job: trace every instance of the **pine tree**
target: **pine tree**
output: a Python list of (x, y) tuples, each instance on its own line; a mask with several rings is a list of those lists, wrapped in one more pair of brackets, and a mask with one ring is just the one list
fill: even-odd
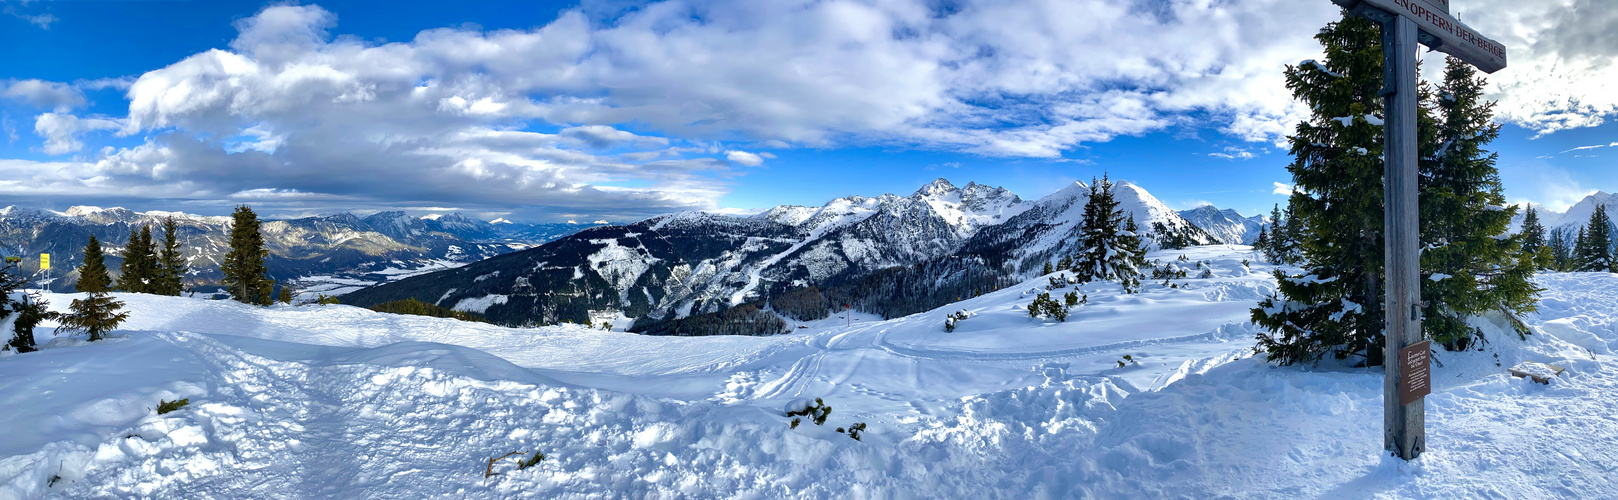
[(92, 234), (84, 249), (84, 261), (78, 269), (79, 279), (74, 288), (79, 292), (106, 292), (112, 281), (105, 266), (103, 251), (97, 239)]
[(1548, 239), (1549, 257), (1549, 268), (1556, 271), (1566, 272), (1570, 269), (1573, 252), (1573, 247), (1569, 240), (1564, 229), (1559, 228), (1551, 231)]
[(128, 312), (118, 312), (124, 304), (103, 292), (90, 292), (86, 298), (73, 300), (70, 306), (71, 313), (60, 317), (57, 332), (70, 331), (84, 331), (89, 333), (89, 341), (101, 340), (103, 334), (116, 328), (120, 323), (128, 318)]
[(1268, 246), (1263, 249), (1266, 259), (1273, 263), (1280, 264), (1281, 255), (1287, 234), (1285, 223), (1279, 204), (1274, 204), (1272, 208), (1270, 231), (1269, 237)]
[(120, 291), (139, 293), (153, 293), (153, 285), (155, 281), (157, 259), (153, 249), (149, 226), (143, 226), (138, 232), (132, 229), (129, 242), (121, 254), (123, 261), (120, 269), (121, 273), (115, 288)]
[(1470, 65), (1450, 57), (1433, 108), (1438, 112), (1436, 139), (1441, 142), (1435, 154), (1420, 162), (1420, 203), (1421, 263), (1423, 275), (1433, 279), (1422, 280), (1420, 288), (1424, 309), (1422, 328), (1433, 340), (1451, 350), (1466, 350), (1478, 331), (1466, 323), (1467, 318), (1496, 310), (1515, 314), (1534, 310), (1540, 289), (1529, 280), (1536, 267), (1533, 255), (1523, 253), (1525, 234), (1505, 237), (1516, 207), (1502, 208), (1505, 201), (1496, 166), (1497, 155), (1481, 148), (1499, 136), (1500, 125), (1491, 122), (1494, 103), (1482, 100), (1485, 82)]
[(1618, 272), (1618, 259), (1614, 259), (1613, 250), (1612, 225), (1604, 205), (1597, 205), (1587, 224), (1587, 230), (1581, 230), (1582, 250), (1578, 251), (1577, 263), (1577, 270), (1587, 272)]
[(1588, 260), (1592, 252), (1589, 245), (1585, 227), (1580, 227), (1573, 244), (1567, 271), (1584, 271)]
[(1551, 265), (1550, 254), (1547, 244), (1545, 229), (1540, 222), (1536, 212), (1530, 204), (1526, 210), (1522, 233), (1523, 237), (1522, 252), (1528, 257), (1533, 259), (1536, 269), (1546, 269)]
[(183, 290), (183, 278), (188, 269), (184, 256), (180, 249), (177, 234), (177, 223), (171, 215), (165, 219), (163, 223), (164, 239), (162, 248), (157, 258), (154, 282), (152, 288), (152, 293), (171, 296), (179, 296)]
[(1268, 227), (1261, 227), (1261, 231), (1253, 243), (1253, 248), (1262, 255), (1264, 255), (1266, 260), (1274, 261), (1269, 257), (1268, 247), (1270, 240), (1268, 233)]
[(230, 232), (230, 249), (221, 265), (223, 283), (237, 301), (250, 304), (269, 305), (273, 299), (272, 293), (273, 281), (268, 277), (264, 262), (268, 254), (264, 247), (259, 222), (254, 212), (244, 205), (238, 207), (233, 214), (233, 222)]
[(1289, 139), (1294, 160), (1288, 167), (1296, 187), (1289, 201), (1286, 233), (1296, 232), (1304, 276), (1291, 276), (1277, 270), (1278, 292), (1252, 309), (1252, 320), (1263, 329), (1258, 335), (1259, 347), (1266, 351), (1268, 359), (1284, 365), (1316, 361), (1327, 354), (1341, 360), (1360, 352), (1369, 366), (1382, 364), (1382, 333), (1383, 215), (1381, 96), (1383, 59), (1380, 30), (1370, 21), (1346, 14), (1342, 20), (1329, 24), (1314, 37), (1325, 47), (1325, 62), (1309, 61), (1286, 70), (1287, 87), (1312, 110), (1312, 118), (1298, 124)]
[(1048, 261), (1043, 264), (1041, 275), (1048, 275), (1053, 273), (1054, 271), (1052, 264)]
[(1127, 215), (1120, 209), (1113, 193), (1113, 183), (1104, 176), (1101, 180), (1092, 182), (1089, 197), (1082, 216), (1082, 233), (1079, 253), (1073, 256), (1075, 273), (1078, 283), (1119, 280), (1128, 294), (1139, 291), (1141, 273), (1139, 268), (1145, 265), (1145, 249), (1132, 215)]
[(286, 304), (290, 304), (293, 300), (293, 296), (291, 292), (290, 286), (284, 284), (280, 287), (280, 291), (278, 297), (278, 302)]

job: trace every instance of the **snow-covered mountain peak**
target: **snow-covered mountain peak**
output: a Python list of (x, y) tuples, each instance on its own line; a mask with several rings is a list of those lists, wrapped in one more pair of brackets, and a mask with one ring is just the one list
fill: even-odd
[(95, 206), (77, 206), (77, 205), (69, 208), (65, 213), (70, 216), (80, 217), (100, 212), (105, 209)]
[(122, 222), (132, 222), (142, 215), (129, 209), (121, 207), (104, 208), (89, 206), (75, 206), (68, 209), (68, 215), (103, 224)]
[[(1590, 217), (1598, 205), (1606, 207), (1610, 217), (1618, 216), (1613, 213), (1618, 210), (1618, 194), (1598, 191), (1587, 196), (1567, 209), (1566, 213), (1553, 211), (1542, 205), (1536, 204), (1529, 205), (1535, 210), (1541, 224), (1547, 231), (1561, 229), (1571, 234), (1588, 223)], [(1520, 207), (1511, 222), (1512, 231), (1520, 231), (1527, 212), (1526, 207)]]
[(912, 197), (918, 199), (930, 198), (937, 199), (949, 199), (954, 198), (950, 201), (959, 202), (961, 190), (955, 186), (946, 179), (941, 177), (922, 187), (915, 192)]
[(1113, 191), (1120, 209), (1127, 213), (1132, 213), (1136, 222), (1143, 225), (1149, 220), (1161, 220), (1175, 218), (1179, 218), (1177, 213), (1152, 195), (1143, 188), (1129, 181), (1120, 180), (1115, 182)]
[(1271, 223), (1266, 216), (1260, 215), (1245, 217), (1233, 209), (1219, 209), (1211, 205), (1205, 205), (1190, 210), (1180, 211), (1180, 216), (1194, 225), (1199, 227), (1221, 242), (1233, 244), (1250, 244), (1255, 240), (1260, 231)]
[(1041, 205), (1064, 205), (1072, 203), (1077, 200), (1087, 200), (1089, 195), (1090, 186), (1086, 182), (1080, 181), (1076, 181), (1054, 192), (1039, 199), (1035, 203)]
[(13, 205), (0, 209), (0, 218), (26, 220), (38, 221), (39, 220), (52, 220), (63, 216), (64, 214), (57, 212), (45, 210), (21, 207)]

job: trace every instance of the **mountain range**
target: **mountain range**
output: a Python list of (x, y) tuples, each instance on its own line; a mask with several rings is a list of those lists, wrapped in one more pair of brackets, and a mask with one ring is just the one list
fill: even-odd
[[(537, 245), (598, 224), (526, 224), (478, 221), (458, 214), (415, 217), (396, 210), (362, 217), (349, 213), (280, 220), (262, 220), (261, 227), (269, 256), (266, 263), (272, 278), (292, 284), (302, 294), (339, 293), (423, 272), (452, 267)], [(0, 252), (24, 257), (23, 272), (38, 272), (37, 254), (51, 254), (51, 269), (42, 273), (42, 281), (52, 291), (73, 291), (83, 248), (92, 234), (98, 239), (106, 255), (106, 266), (116, 274), (130, 230), (149, 225), (160, 242), (162, 220), (172, 216), (178, 224), (177, 235), (190, 269), (185, 280), (188, 287), (207, 287), (219, 281), (218, 264), (227, 251), (230, 217), (154, 211), (141, 213), (123, 208), (76, 206), (62, 212), (10, 206), (0, 210)]]
[[(960, 188), (941, 178), (908, 195), (844, 196), (817, 207), (782, 205), (748, 217), (689, 211), (664, 215), (625, 225), (591, 228), (538, 246), (466, 265), (359, 290), (343, 297), (343, 302), (363, 305), (412, 298), (459, 310), (477, 312), (495, 322), (512, 325), (634, 320), (638, 329), (657, 322), (715, 313), (746, 304), (782, 305), (778, 299), (809, 294), (819, 310), (809, 313), (810, 319), (839, 304), (854, 304), (890, 317), (937, 306), (924, 297), (893, 297), (898, 289), (956, 299), (960, 293), (982, 292), (1007, 278), (1033, 276), (1046, 263), (1075, 252), (1089, 186), (1079, 181), (1038, 200), (1028, 201), (1002, 188), (970, 183)], [(1220, 241), (1130, 182), (1118, 182), (1114, 190), (1120, 209), (1130, 213), (1152, 246), (1209, 244)]]
[(1233, 209), (1221, 210), (1209, 204), (1197, 208), (1178, 212), (1183, 218), (1206, 231), (1213, 237), (1224, 243), (1237, 244), (1251, 244), (1256, 240), (1261, 230), (1271, 224), (1269, 217), (1262, 215), (1244, 217)]
[[(1586, 226), (1597, 205), (1605, 206), (1611, 219), (1618, 220), (1618, 194), (1597, 191), (1576, 203), (1563, 212), (1552, 211), (1541, 205), (1532, 205), (1548, 237), (1553, 231), (1560, 229), (1571, 239), (1579, 229)], [(1526, 216), (1526, 210), (1519, 209), (1512, 222), (1512, 231), (1519, 231)]]

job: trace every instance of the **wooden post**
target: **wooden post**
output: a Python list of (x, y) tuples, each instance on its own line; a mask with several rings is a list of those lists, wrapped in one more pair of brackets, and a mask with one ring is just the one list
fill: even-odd
[(1424, 400), (1419, 398), (1409, 404), (1400, 404), (1400, 386), (1407, 374), (1399, 352), (1407, 346), (1422, 341), (1418, 304), (1420, 296), (1417, 137), (1417, 86), (1416, 63), (1418, 44), (1418, 29), (1414, 21), (1405, 16), (1393, 16), (1383, 23), (1383, 46), (1386, 66), (1384, 159), (1385, 191), (1385, 271), (1386, 275), (1385, 314), (1384, 400), (1385, 448), (1406, 460), (1417, 458), (1425, 448)]

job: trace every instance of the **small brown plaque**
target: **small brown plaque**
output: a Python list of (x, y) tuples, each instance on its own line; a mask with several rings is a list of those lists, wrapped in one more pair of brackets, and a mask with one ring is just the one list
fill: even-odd
[(1430, 341), (1424, 341), (1409, 345), (1400, 350), (1399, 357), (1401, 378), (1400, 389), (1400, 405), (1408, 405), (1423, 397), (1430, 394)]

